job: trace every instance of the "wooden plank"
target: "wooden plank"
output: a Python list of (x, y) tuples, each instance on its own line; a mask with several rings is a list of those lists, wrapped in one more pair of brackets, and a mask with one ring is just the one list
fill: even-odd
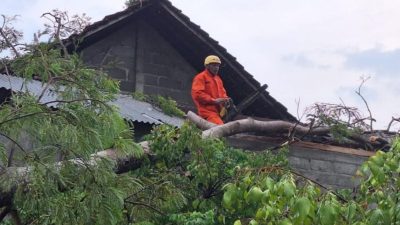
[(337, 152), (341, 153), (354, 155), (368, 157), (375, 155), (375, 152), (367, 151), (359, 149), (350, 148), (337, 146), (323, 144), (317, 143), (308, 142), (300, 141), (302, 142), (297, 142), (292, 144), (293, 146), (306, 148), (314, 150), (320, 150), (324, 151)]
[[(310, 142), (302, 141), (298, 141), (300, 142), (295, 142), (291, 144), (292, 146), (296, 147), (300, 147), (307, 148), (313, 150), (319, 150), (332, 152), (336, 152), (353, 155), (368, 157), (375, 155), (375, 152), (358, 149), (343, 147), (324, 144)], [(265, 143), (278, 145), (282, 143), (283, 143), (284, 139), (282, 138), (270, 137), (250, 135), (242, 134), (238, 134), (231, 137), (233, 138), (246, 141), (263, 142)]]

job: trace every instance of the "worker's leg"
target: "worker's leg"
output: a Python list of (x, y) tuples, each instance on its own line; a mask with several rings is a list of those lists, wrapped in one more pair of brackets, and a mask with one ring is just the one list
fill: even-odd
[(205, 119), (208, 121), (218, 125), (224, 124), (222, 120), (219, 115), (215, 114), (215, 116), (213, 113), (212, 115), (208, 115)]

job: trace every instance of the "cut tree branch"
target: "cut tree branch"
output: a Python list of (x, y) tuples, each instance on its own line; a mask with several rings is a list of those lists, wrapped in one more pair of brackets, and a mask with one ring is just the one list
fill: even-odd
[[(216, 126), (214, 125), (210, 128), (202, 132), (202, 138), (216, 138), (225, 137), (240, 133), (249, 132), (261, 132), (269, 134), (276, 133), (285, 133), (295, 132), (298, 134), (326, 134), (331, 130), (327, 127), (319, 127), (317, 128), (301, 126), (296, 123), (293, 123), (285, 121), (261, 121), (255, 120), (251, 118), (246, 119), (238, 120), (227, 123), (222, 125)], [(193, 113), (188, 113), (187, 118), (196, 124), (199, 128), (206, 128), (211, 126), (209, 122), (201, 118)]]

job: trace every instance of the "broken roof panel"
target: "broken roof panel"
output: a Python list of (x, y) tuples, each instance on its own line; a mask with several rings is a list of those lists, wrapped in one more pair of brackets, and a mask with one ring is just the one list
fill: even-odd
[[(155, 107), (148, 103), (135, 100), (131, 96), (127, 95), (119, 94), (115, 100), (110, 104), (117, 106), (122, 117), (126, 118), (125, 119), (144, 123), (155, 124), (167, 124), (179, 127), (183, 124), (184, 120), (182, 118), (174, 117), (165, 114), (159, 109)], [(0, 87), (15, 92), (28, 92), (33, 95), (37, 97), (41, 95), (44, 88), (44, 83), (34, 80), (27, 80), (23, 78), (19, 77), (11, 76), (3, 74), (0, 74)], [(57, 100), (57, 96), (55, 92), (50, 88), (44, 92), (40, 101), (41, 103), (45, 103), (50, 102)], [(56, 103), (52, 103), (47, 106), (53, 107), (57, 107)]]
[(174, 126), (179, 127), (183, 124), (183, 119), (176, 117), (169, 116), (165, 114), (159, 109), (155, 107), (148, 103), (139, 101), (134, 99), (129, 95), (124, 95), (120, 94), (115, 101), (111, 103), (119, 108), (121, 116), (127, 119), (140, 122), (154, 124), (169, 124)]

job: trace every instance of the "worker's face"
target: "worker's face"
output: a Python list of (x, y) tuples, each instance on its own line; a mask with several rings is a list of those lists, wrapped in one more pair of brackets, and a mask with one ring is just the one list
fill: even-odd
[(219, 70), (220, 64), (216, 63), (211, 63), (207, 65), (206, 66), (207, 69), (211, 74), (216, 75), (217, 75)]

